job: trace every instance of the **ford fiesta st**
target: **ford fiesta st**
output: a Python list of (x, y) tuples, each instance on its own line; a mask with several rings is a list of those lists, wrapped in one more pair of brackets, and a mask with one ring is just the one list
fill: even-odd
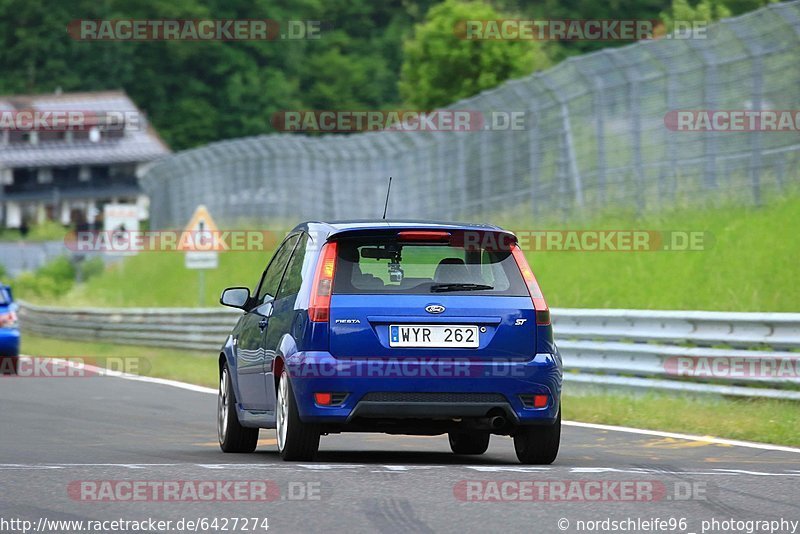
[(491, 435), (512, 436), (518, 460), (527, 464), (551, 464), (556, 458), (560, 442), (562, 361), (553, 339), (550, 313), (536, 279), (513, 234), (496, 226), (396, 221), (305, 222), (290, 232), (269, 261), (253, 293), (246, 287), (225, 288), (219, 302), (244, 311), (223, 346), (219, 357), (218, 438), (224, 452), (254, 452), (260, 428), (276, 428), (278, 450), (284, 460), (310, 460), (315, 456), (322, 435), (349, 431), (425, 435), (448, 434), (452, 451), (457, 454), (484, 454)]

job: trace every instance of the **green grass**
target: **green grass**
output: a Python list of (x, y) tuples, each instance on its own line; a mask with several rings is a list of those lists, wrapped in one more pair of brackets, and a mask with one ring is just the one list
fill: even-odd
[(199, 295), (200, 271), (184, 269), (184, 253), (168, 252), (143, 252), (109, 267), (104, 274), (83, 284), (76, 285), (69, 293), (55, 302), (60, 305), (72, 306), (135, 307), (193, 307), (201, 303), (205, 306), (213, 306), (217, 304), (221, 290), (230, 286), (249, 286), (251, 290), (255, 288), (262, 272), (272, 255), (272, 251), (264, 252), (228, 252), (219, 254), (219, 268), (204, 271), (204, 290), (201, 302)]
[[(564, 419), (571, 420), (697, 434), (793, 446), (800, 446), (800, 410), (797, 403), (768, 400), (736, 400), (712, 397), (684, 397), (652, 394), (641, 396), (614, 394), (576, 395), (567, 389), (563, 401)], [(113, 358), (116, 364), (121, 357), (139, 366), (144, 375), (171, 379), (216, 388), (217, 384), (217, 354), (90, 342), (55, 340), (25, 333), (21, 352), (27, 355), (97, 359), (100, 366), (105, 358)]]
[(613, 394), (570, 395), (568, 389), (562, 401), (564, 418), (570, 420), (704, 435), (800, 447), (800, 403), (767, 399), (734, 399), (711, 397), (692, 397), (652, 394), (642, 396)]
[[(625, 212), (581, 222), (554, 224), (506, 220), (493, 221), (513, 230), (548, 230), (565, 229), (679, 231), (704, 232), (707, 237), (707, 249), (687, 252), (669, 251), (622, 252), (528, 251), (527, 255), (551, 307), (675, 309), (745, 311), (800, 311), (800, 285), (797, 281), (797, 264), (800, 247), (800, 196), (774, 201), (764, 207), (687, 208), (648, 215), (638, 220)], [(147, 252), (128, 258), (84, 284), (79, 284), (54, 302), (70, 306), (198, 306), (199, 272), (185, 270), (183, 253)], [(272, 252), (229, 252), (220, 254), (220, 268), (205, 272), (204, 305), (214, 305), (223, 287), (235, 285), (255, 286)]]
[[(800, 283), (796, 280), (800, 246), (800, 197), (776, 201), (763, 208), (737, 207), (677, 210), (649, 216), (636, 222), (622, 215), (606, 217), (580, 224), (534, 225), (532, 229), (575, 229), (616, 230), (620, 229), (705, 232), (711, 246), (697, 251), (596, 252), (554, 251), (527, 252), (527, 256), (551, 307), (664, 309), (795, 312), (800, 310)], [(511, 224), (509, 228), (516, 229), (524, 226)]]

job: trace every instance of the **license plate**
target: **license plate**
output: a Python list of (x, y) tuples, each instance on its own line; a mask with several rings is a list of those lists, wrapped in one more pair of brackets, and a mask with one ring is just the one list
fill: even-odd
[(390, 334), (389, 341), (390, 347), (464, 348), (477, 348), (479, 344), (479, 334), (477, 326), (445, 325), (390, 325)]

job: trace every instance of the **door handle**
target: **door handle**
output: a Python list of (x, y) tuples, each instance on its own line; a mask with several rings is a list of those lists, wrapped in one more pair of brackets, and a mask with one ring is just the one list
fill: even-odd
[(263, 331), (267, 326), (268, 322), (268, 318), (265, 317), (265, 318), (260, 319), (258, 325), (261, 331)]

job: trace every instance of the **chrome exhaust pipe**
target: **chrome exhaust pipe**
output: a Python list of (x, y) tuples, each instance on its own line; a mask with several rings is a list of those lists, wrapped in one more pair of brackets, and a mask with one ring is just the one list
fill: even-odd
[(498, 430), (502, 428), (506, 425), (506, 418), (502, 416), (495, 416), (491, 417), (489, 422), (492, 429)]

